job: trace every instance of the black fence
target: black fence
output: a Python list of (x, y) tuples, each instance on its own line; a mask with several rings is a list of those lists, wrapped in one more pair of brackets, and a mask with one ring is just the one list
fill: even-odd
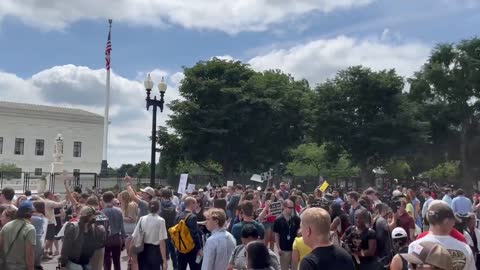
[[(279, 187), (279, 182), (287, 182), (293, 187), (298, 187), (307, 192), (313, 191), (320, 184), (319, 177), (276, 177), (272, 180), (261, 183), (255, 182), (250, 180), (252, 174), (238, 174), (228, 178), (214, 175), (189, 175), (188, 180), (188, 184), (195, 184), (197, 188), (204, 188), (209, 184), (212, 186), (226, 185), (228, 181), (234, 181), (234, 184), (238, 184), (247, 185), (264, 188), (268, 186), (274, 186)], [(13, 188), (18, 192), (24, 192), (25, 190), (38, 191), (48, 190), (52, 192), (64, 192), (63, 174), (59, 173), (43, 173), (38, 175), (33, 172), (0, 172), (0, 189), (8, 186)], [(72, 178), (71, 187), (79, 187), (83, 190), (124, 190), (126, 187), (124, 177), (115, 175), (107, 176), (100, 176), (96, 173), (76, 173), (68, 175)], [(357, 176), (350, 178), (340, 178), (332, 180), (326, 179), (332, 188), (340, 188), (343, 190), (351, 190), (360, 186), (360, 180)], [(171, 186), (177, 190), (180, 177), (180, 175), (176, 175), (165, 179), (156, 179), (154, 187), (163, 186)], [(134, 177), (133, 184), (138, 188), (150, 185), (150, 179)]]

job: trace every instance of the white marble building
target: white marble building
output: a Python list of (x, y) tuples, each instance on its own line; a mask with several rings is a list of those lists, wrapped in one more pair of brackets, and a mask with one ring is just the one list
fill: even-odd
[(64, 169), (70, 172), (77, 171), (83, 173), (99, 173), (102, 159), (103, 127), (103, 116), (88, 112), (84, 110), (28, 104), (16, 103), (0, 101), (0, 163), (12, 163), (21, 168), (23, 172), (34, 172), (38, 175), (50, 172), (53, 159), (54, 144), (57, 134), (62, 134), (64, 139), (64, 147), (63, 151), (64, 161)]

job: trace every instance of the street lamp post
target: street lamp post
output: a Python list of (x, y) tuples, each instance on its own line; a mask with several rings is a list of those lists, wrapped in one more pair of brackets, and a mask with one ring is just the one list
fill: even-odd
[(153, 109), (152, 129), (151, 138), (152, 142), (151, 147), (151, 169), (150, 186), (153, 187), (155, 186), (155, 167), (156, 145), (156, 123), (157, 107), (160, 108), (160, 112), (163, 112), (164, 104), (164, 95), (167, 89), (167, 85), (162, 77), (161, 81), (158, 86), (160, 94), (160, 99), (159, 101), (155, 95), (152, 100), (151, 95), (151, 91), (154, 85), (153, 81), (152, 81), (149, 73), (146, 79), (145, 78), (144, 84), (146, 91), (147, 95), (146, 100), (146, 106), (147, 112), (151, 106)]

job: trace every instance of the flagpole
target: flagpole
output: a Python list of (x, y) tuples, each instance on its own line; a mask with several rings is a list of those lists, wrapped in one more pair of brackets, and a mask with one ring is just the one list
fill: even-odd
[[(104, 124), (103, 145), (103, 149), (101, 169), (101, 175), (106, 176), (108, 173), (108, 166), (107, 157), (108, 151), (107, 153), (108, 147), (108, 134), (109, 116), (110, 94), (110, 54), (109, 52), (109, 57), (107, 69), (106, 80), (106, 99), (105, 103)], [(111, 35), (112, 19), (108, 19), (109, 25), (109, 38), (108, 42), (110, 42)]]

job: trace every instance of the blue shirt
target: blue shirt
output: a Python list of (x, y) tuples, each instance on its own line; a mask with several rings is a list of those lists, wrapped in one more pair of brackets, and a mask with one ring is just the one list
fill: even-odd
[(462, 214), (462, 215), (472, 212), (473, 207), (472, 203), (469, 199), (462, 195), (460, 196), (458, 196), (452, 200), (452, 209), (455, 214)]
[(443, 201), (447, 203), (451, 208), (452, 206), (452, 198), (446, 194), (445, 194), (443, 198), (442, 199)]
[(428, 199), (426, 199), (423, 205), (422, 210), (422, 218), (425, 218), (426, 214), (427, 211), (430, 204), (433, 200), (433, 198), (432, 197), (428, 197)]
[(120, 209), (119, 209), (115, 207), (105, 207), (102, 212), (108, 217), (110, 229), (110, 236), (113, 236), (117, 234), (121, 235), (124, 239), (126, 237), (124, 228), (123, 215)]
[(412, 200), (412, 204), (414, 211), (414, 218), (416, 215), (416, 219), (415, 221), (416, 225), (420, 228), (422, 228), (422, 215), (421, 217), (420, 213), (416, 213), (416, 205), (419, 205), (420, 203), (420, 201), (416, 197)]
[(221, 229), (214, 230), (211, 235), (207, 240), (203, 250), (203, 260), (201, 270), (224, 270), (228, 268), (229, 260), (236, 246), (236, 242), (233, 236), (223, 228), (219, 228)]

